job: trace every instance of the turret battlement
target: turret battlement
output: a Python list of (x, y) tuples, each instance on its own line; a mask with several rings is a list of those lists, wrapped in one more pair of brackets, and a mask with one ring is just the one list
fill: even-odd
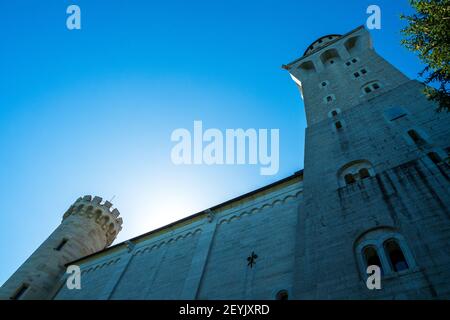
[(97, 196), (93, 197), (90, 195), (86, 195), (77, 199), (73, 205), (67, 210), (63, 216), (63, 221), (69, 217), (74, 215), (83, 216), (92, 219), (101, 226), (102, 229), (106, 231), (108, 246), (113, 242), (117, 234), (122, 228), (123, 219), (119, 217), (120, 213), (117, 208), (112, 208), (112, 203)]

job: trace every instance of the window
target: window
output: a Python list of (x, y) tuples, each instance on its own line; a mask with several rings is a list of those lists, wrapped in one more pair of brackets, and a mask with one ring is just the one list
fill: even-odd
[(360, 76), (359, 72), (356, 72), (353, 74), (355, 78), (358, 78)]
[(335, 98), (334, 94), (331, 94), (323, 98), (323, 101), (328, 104), (329, 103), (333, 102), (335, 99)]
[(337, 121), (336, 123), (335, 121), (335, 125), (336, 129), (341, 129), (342, 128), (342, 124), (341, 121)]
[(338, 108), (336, 108), (331, 110), (330, 110), (327, 115), (327, 116), (329, 116), (327, 117), (332, 119), (337, 117), (341, 112), (342, 111)]
[(367, 73), (367, 70), (365, 69), (361, 69), (360, 71), (363, 75)]
[(348, 185), (370, 177), (375, 176), (375, 173), (372, 165), (369, 161), (365, 160), (355, 160), (345, 165), (338, 170), (338, 182), (340, 187), (344, 187)]
[(347, 174), (344, 176), (345, 182), (347, 185), (356, 182), (355, 178), (354, 178), (353, 174), (349, 173), (350, 174)]
[(370, 177), (370, 174), (368, 169), (367, 168), (363, 168), (359, 170), (359, 175), (360, 179), (364, 179)]
[(319, 86), (320, 88), (324, 88), (328, 86), (329, 85), (329, 81), (327, 80), (325, 80), (321, 82), (320, 81)]
[(397, 240), (395, 239), (390, 239), (386, 241), (385, 240), (384, 246), (386, 254), (386, 255), (389, 259), (390, 264), (393, 270), (396, 272), (408, 269), (408, 264), (403, 253)]
[(426, 155), (434, 162), (432, 163), (438, 164), (443, 161), (442, 160), (441, 157), (435, 152), (431, 152)]
[(359, 61), (357, 58), (352, 58), (352, 59), (345, 62), (346, 67), (347, 66), (351, 66), (350, 65), (355, 63)]
[(276, 300), (288, 300), (288, 291), (286, 290), (280, 290), (276, 295)]
[(395, 228), (386, 226), (384, 227), (377, 227), (364, 232), (355, 240), (354, 246), (356, 257), (361, 273), (363, 279), (367, 279), (367, 267), (371, 265), (376, 265), (380, 267), (382, 275), (395, 275), (400, 276), (397, 272), (414, 269), (416, 268), (412, 253), (409, 248), (405, 239), (402, 235), (397, 232)]
[(414, 143), (418, 144), (416, 143), (421, 143), (423, 140), (419, 134), (418, 135), (417, 131), (413, 130), (410, 130), (407, 132), (410, 137), (414, 142)]
[(376, 81), (374, 81), (372, 82), (367, 84), (362, 87), (363, 88), (363, 92), (367, 94), (373, 91), (377, 90), (381, 88), (380, 84)]
[(371, 246), (368, 246), (363, 249), (363, 255), (366, 266), (367, 267), (373, 265), (380, 267), (381, 271), (383, 270), (380, 258), (379, 257), (378, 253), (375, 247)]
[(25, 293), (29, 286), (28, 284), (22, 284), (21, 286), (14, 294), (10, 299), (13, 300), (19, 300), (23, 295)]
[(63, 239), (59, 244), (58, 246), (54, 248), (54, 250), (59, 251), (63, 248), (68, 241), (67, 239)]

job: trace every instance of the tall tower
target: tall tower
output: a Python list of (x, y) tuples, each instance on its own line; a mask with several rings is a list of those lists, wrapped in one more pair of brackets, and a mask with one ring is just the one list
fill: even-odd
[[(424, 84), (408, 78), (374, 51), (369, 33), (363, 26), (343, 35), (327, 35), (313, 42), (300, 59), (283, 66), (289, 72), (299, 89), (304, 100), (307, 121), (304, 168), (304, 201), (299, 212), (299, 226), (296, 248), (296, 270), (293, 298), (327, 299), (370, 298), (450, 298), (450, 292), (450, 185), (449, 181), (450, 121), (449, 114), (435, 112), (436, 106), (425, 98), (422, 92)], [(369, 290), (366, 285), (368, 265), (378, 265), (383, 272), (381, 290)]]
[(54, 231), (5, 283), (0, 289), (0, 299), (48, 299), (54, 290), (58, 280), (65, 271), (65, 264), (80, 258), (99, 251), (109, 246), (113, 241), (121, 229), (122, 220), (117, 209), (111, 210), (112, 205), (109, 201), (102, 202), (102, 198), (87, 195), (77, 200), (67, 211), (63, 216), (62, 222)]

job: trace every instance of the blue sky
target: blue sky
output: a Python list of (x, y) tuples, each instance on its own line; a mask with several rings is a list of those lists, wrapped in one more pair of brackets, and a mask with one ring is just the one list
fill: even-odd
[[(123, 229), (116, 242), (138, 235), (290, 175), (303, 167), (303, 154), (305, 119), (303, 105), (296, 87), (281, 65), (298, 58), (312, 41), (326, 34), (347, 32), (367, 21), (366, 8), (371, 4), (380, 5), (382, 12), (382, 29), (371, 31), (376, 51), (413, 79), (422, 68), (416, 56), (400, 46), (401, 13), (411, 13), (407, 0), (295, 1), (197, 1), (91, 0), (55, 1), (30, 1), (16, 0), (0, 2), (0, 216), (0, 283), (4, 282), (58, 225), (64, 212), (80, 195), (91, 194), (110, 199), (121, 212), (124, 222)], [(204, 128), (278, 128), (280, 132), (280, 170), (276, 176), (260, 176), (258, 166), (174, 166), (169, 157), (174, 143), (170, 141), (171, 132), (178, 128), (192, 129), (194, 120), (202, 120)], [(82, 30), (69, 31), (66, 27), (66, 7), (71, 4), (80, 5), (82, 15)]]

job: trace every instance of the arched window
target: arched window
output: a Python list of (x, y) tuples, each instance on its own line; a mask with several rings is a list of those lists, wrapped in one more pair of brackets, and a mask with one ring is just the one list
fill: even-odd
[(344, 176), (345, 182), (347, 185), (356, 182), (355, 178), (354, 178), (353, 174), (349, 173), (350, 174), (347, 174)]
[(386, 252), (386, 256), (389, 258), (389, 262), (393, 270), (396, 272), (408, 269), (408, 264), (401, 248), (397, 240), (395, 239), (390, 239), (385, 241), (384, 246)]
[(398, 272), (410, 269), (414, 269), (416, 266), (413, 257), (403, 236), (396, 232), (394, 228), (386, 226), (372, 229), (361, 234), (355, 241), (354, 247), (357, 261), (364, 279), (368, 276), (367, 267), (373, 265), (380, 267), (382, 274), (386, 275), (395, 274)]
[(366, 246), (363, 250), (363, 252), (362, 252), (366, 266), (367, 267), (372, 265), (376, 265), (382, 270), (383, 270), (380, 258), (376, 249), (376, 247), (372, 246)]
[(280, 290), (276, 295), (276, 300), (288, 300), (289, 296), (288, 295), (288, 291), (286, 290)]
[(344, 187), (345, 186), (356, 182), (360, 180), (368, 178), (374, 176), (375, 174), (372, 164), (366, 160), (357, 160), (346, 164), (338, 171), (338, 179), (340, 187)]
[(370, 174), (368, 169), (367, 168), (363, 168), (359, 170), (359, 175), (360, 179), (364, 179), (370, 177)]

